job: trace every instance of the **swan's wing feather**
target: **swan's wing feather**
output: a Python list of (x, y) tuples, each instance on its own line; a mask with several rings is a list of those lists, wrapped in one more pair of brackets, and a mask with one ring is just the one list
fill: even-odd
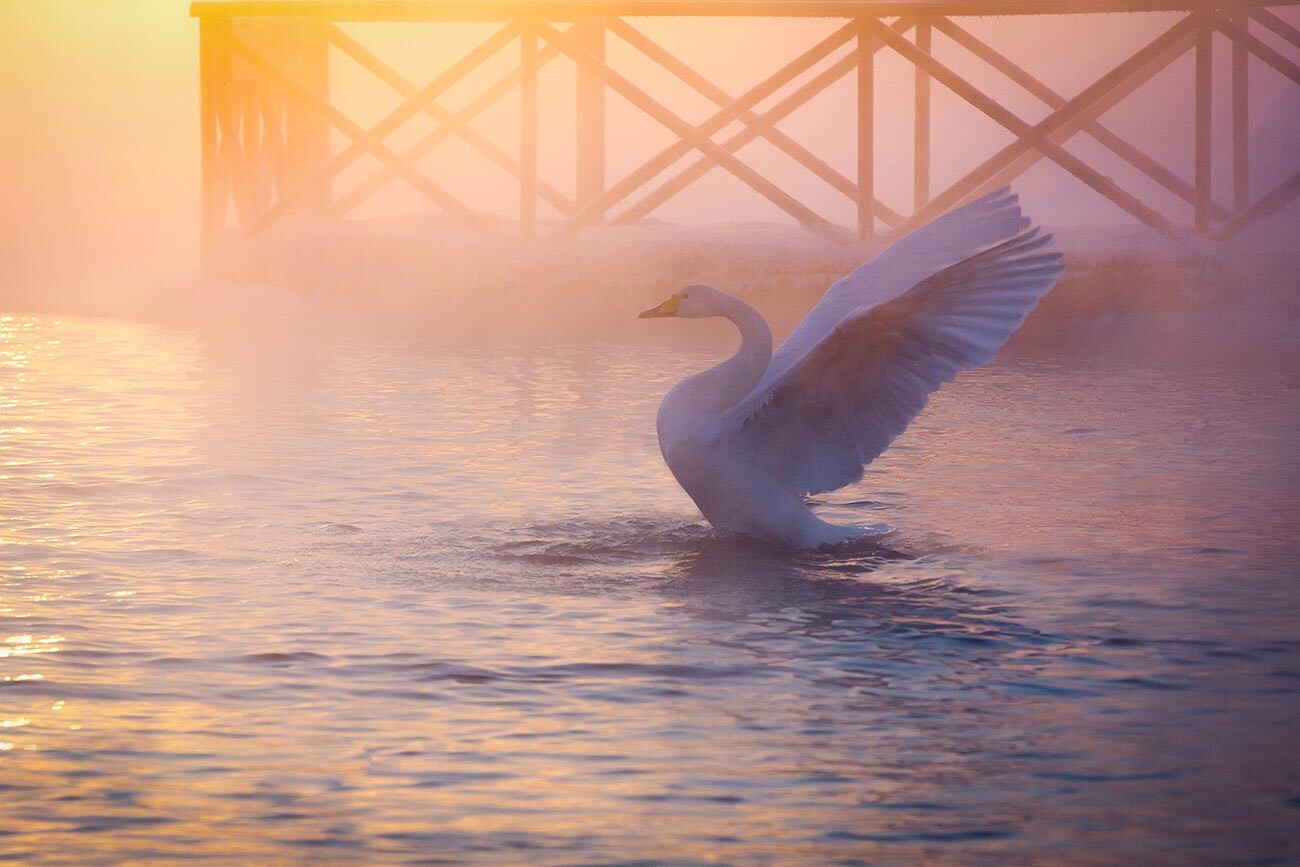
[(932, 221), (895, 242), (877, 257), (831, 285), (822, 298), (774, 354), (765, 379), (771, 382), (825, 337), (850, 314), (864, 307), (871, 307), (897, 297), (928, 277), (992, 245), (1009, 239), (1028, 228), (1030, 221), (1022, 216), (1017, 195), (1008, 188), (1002, 188)]
[(886, 449), (928, 402), (929, 395), (966, 368), (986, 364), (1063, 272), (1061, 254), (1046, 250), (1053, 239), (1033, 230), (939, 271), (892, 300), (850, 314), (773, 382), (761, 386), (723, 415), (720, 431), (775, 473), (792, 488), (808, 495), (836, 489), (861, 478), (863, 467)]

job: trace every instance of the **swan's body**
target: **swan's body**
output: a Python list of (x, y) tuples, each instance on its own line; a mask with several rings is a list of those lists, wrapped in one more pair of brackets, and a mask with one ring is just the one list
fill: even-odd
[(770, 331), (759, 313), (739, 299), (707, 286), (691, 286), (641, 316), (726, 317), (741, 330), (741, 346), (732, 358), (675, 386), (662, 402), (656, 421), (661, 451), (674, 476), (714, 527), (798, 547), (818, 547), (858, 537), (860, 529), (830, 525), (812, 514), (805, 496), (837, 489), (861, 479), (864, 465), (877, 457), (923, 408), (930, 394), (963, 369), (988, 362), (1063, 272), (1061, 255), (1045, 251), (1052, 239), (1030, 230), (1014, 195), (1004, 189), (947, 215), (900, 240), (875, 259), (834, 284), (775, 354)]

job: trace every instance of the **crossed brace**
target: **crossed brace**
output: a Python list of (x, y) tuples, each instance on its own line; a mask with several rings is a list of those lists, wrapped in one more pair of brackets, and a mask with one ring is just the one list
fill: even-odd
[[(245, 234), (256, 235), (310, 199), (341, 171), (367, 153), (382, 162), (382, 169), (328, 206), (329, 214), (342, 217), (394, 178), (405, 180), (445, 210), (484, 232), (496, 231), (471, 208), (414, 167), (418, 160), (455, 135), (521, 182), (521, 229), (526, 237), (535, 234), (537, 200), (542, 199), (561, 216), (555, 232), (567, 236), (597, 222), (628, 223), (644, 217), (716, 166), (725, 170), (808, 228), (826, 228), (829, 222), (738, 158), (738, 150), (761, 137), (858, 205), (860, 234), (871, 235), (878, 219), (896, 236), (1015, 178), (1046, 158), (1139, 220), (1172, 238), (1181, 232), (1174, 223), (1062, 146), (1075, 134), (1085, 133), (1170, 193), (1196, 207), (1199, 227), (1220, 220), (1214, 236), (1226, 239), (1300, 198), (1300, 172), (1252, 202), (1239, 190), (1232, 210), (1211, 199), (1208, 180), (1208, 103), (1198, 106), (1197, 184), (1190, 183), (1103, 125), (1098, 118), (1188, 51), (1198, 49), (1198, 90), (1208, 94), (1208, 41), (1214, 30), (1231, 40), (1241, 59), (1234, 72), (1243, 77), (1247, 52), (1300, 85), (1300, 67), (1247, 30), (1244, 17), (1229, 18), (1211, 9), (1191, 12), (1069, 100), (947, 17), (851, 20), (737, 98), (730, 95), (621, 18), (601, 19), (604, 27), (719, 107), (703, 123), (691, 124), (615, 70), (572, 33), (536, 19), (511, 21), (420, 88), (334, 24), (326, 24), (328, 41), (403, 97), (402, 103), (369, 128), (363, 128), (264, 51), (244, 40), (226, 20), (214, 21), (216, 33), (251, 66), (280, 85), (348, 138), (349, 144), (299, 180), (244, 227)], [(935, 80), (1014, 134), (1016, 139), (926, 202), (919, 191), (916, 210), (907, 217), (877, 199), (871, 186), (871, 73), (875, 54), (887, 46), (915, 66), (918, 77)], [(538, 71), (561, 54), (677, 135), (674, 142), (587, 201), (575, 201), (537, 176)], [(851, 180), (781, 131), (778, 122), (855, 69), (859, 85), (859, 180)], [(931, 27), (1047, 105), (1051, 114), (1036, 123), (1027, 122), (935, 58), (929, 49)], [(521, 45), (521, 63), (458, 110), (447, 109), (437, 101), (450, 88), (516, 39)], [(515, 157), (472, 128), (473, 120), (518, 87), (521, 91), (521, 153)], [(439, 126), (398, 154), (384, 142), (391, 133), (422, 112)], [(1300, 47), (1300, 32), (1264, 7), (1242, 12), (1292, 46)], [(757, 107), (855, 39), (856, 46), (763, 111)], [(694, 151), (699, 156), (630, 203), (633, 197)], [(720, 143), (714, 136), (736, 121), (744, 126)], [(1245, 153), (1238, 153), (1237, 186), (1245, 186)], [(915, 42), (904, 36), (916, 28)]]

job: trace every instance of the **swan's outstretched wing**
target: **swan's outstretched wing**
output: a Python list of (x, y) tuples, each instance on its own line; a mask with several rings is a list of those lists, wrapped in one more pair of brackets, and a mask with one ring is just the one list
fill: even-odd
[(823, 297), (775, 353), (764, 380), (770, 383), (825, 337), (851, 313), (895, 298), (928, 277), (992, 245), (1009, 239), (1028, 228), (1030, 221), (1022, 216), (1017, 195), (1004, 188), (974, 201), (931, 222), (895, 242), (875, 259), (863, 265), (830, 286)]
[(1061, 254), (1046, 250), (1052, 239), (1033, 230), (935, 273), (894, 299), (850, 314), (773, 382), (761, 386), (722, 416), (720, 432), (772, 470), (792, 488), (808, 495), (836, 489), (861, 478), (863, 465), (878, 456), (924, 407), (930, 394), (962, 370), (988, 362), (1063, 272)]

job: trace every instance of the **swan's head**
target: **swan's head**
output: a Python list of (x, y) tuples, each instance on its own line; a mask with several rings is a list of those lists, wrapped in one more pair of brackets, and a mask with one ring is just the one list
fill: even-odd
[(676, 293), (662, 303), (639, 314), (638, 318), (682, 317), (687, 318), (700, 318), (724, 315), (723, 293), (710, 286), (694, 284)]

